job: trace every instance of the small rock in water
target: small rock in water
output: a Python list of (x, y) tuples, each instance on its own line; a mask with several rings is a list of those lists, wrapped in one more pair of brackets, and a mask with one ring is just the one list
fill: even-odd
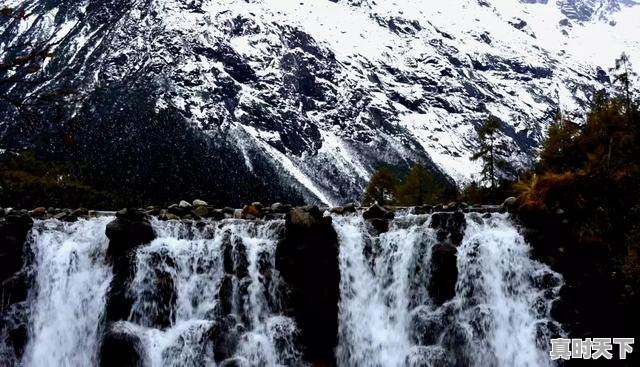
[(283, 214), (288, 212), (292, 208), (291, 205), (287, 204), (283, 204), (279, 202), (277, 202), (271, 205), (271, 210), (276, 213), (281, 213)]
[(377, 204), (374, 204), (368, 209), (363, 213), (363, 218), (366, 219), (392, 219), (396, 216), (395, 215), (394, 213), (382, 207)]
[(186, 201), (185, 200), (181, 200), (179, 204), (178, 203), (178, 207), (183, 208), (188, 208), (192, 207), (192, 205)]
[(41, 217), (45, 216), (47, 212), (45, 208), (43, 207), (37, 207), (32, 210), (30, 214), (34, 217)]
[(345, 214), (346, 213), (354, 213), (357, 211), (355, 203), (348, 203), (343, 206)]
[(192, 204), (195, 207), (203, 206), (207, 206), (208, 204), (207, 202), (199, 199), (195, 199)]
[(84, 217), (88, 216), (88, 209), (84, 208), (79, 208), (73, 211), (72, 211), (70, 215), (72, 216), (79, 217)]
[[(209, 215), (209, 211), (207, 207), (200, 205), (202, 206), (198, 206), (193, 210), (193, 214), (197, 215), (199, 217), (206, 217)], [(195, 204), (195, 201), (194, 202)]]
[(505, 199), (502, 205), (502, 206), (506, 208), (510, 208), (514, 206), (516, 204), (517, 200), (517, 198), (515, 197), (507, 197), (509, 198)]
[(259, 217), (260, 216), (260, 212), (261, 206), (260, 207), (252, 204), (253, 205), (248, 205), (243, 208), (242, 211), (241, 218), (248, 219), (254, 219)]
[(338, 206), (330, 209), (330, 212), (333, 213), (340, 215), (344, 214), (345, 212), (344, 207)]
[(68, 215), (67, 213), (63, 211), (64, 212), (56, 213), (58, 214), (54, 215), (54, 219), (60, 220), (64, 220), (67, 215)]

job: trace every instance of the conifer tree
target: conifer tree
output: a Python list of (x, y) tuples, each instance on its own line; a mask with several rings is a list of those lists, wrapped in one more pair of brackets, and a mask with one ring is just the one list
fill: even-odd
[(633, 79), (637, 77), (637, 75), (633, 70), (630, 60), (627, 54), (623, 52), (619, 58), (615, 60), (615, 66), (609, 70), (614, 73), (613, 78), (613, 82), (619, 89), (619, 91), (624, 101), (626, 109), (630, 111), (632, 100), (632, 87)]
[(444, 188), (436, 183), (431, 173), (419, 163), (411, 168), (404, 181), (398, 189), (398, 200), (401, 205), (410, 206), (420, 206), (426, 204), (433, 204), (439, 200), (444, 192)]
[(492, 189), (496, 187), (498, 168), (506, 166), (506, 161), (501, 158), (502, 152), (496, 144), (500, 126), (500, 120), (494, 116), (490, 116), (478, 130), (478, 134), (476, 141), (480, 147), (471, 158), (471, 160), (475, 160), (482, 159), (482, 169), (481, 173), (485, 182), (488, 182)]
[(371, 205), (376, 203), (379, 205), (385, 205), (394, 203), (396, 198), (397, 188), (397, 184), (396, 179), (391, 171), (387, 167), (382, 167), (375, 171), (371, 177), (363, 197), (363, 205)]

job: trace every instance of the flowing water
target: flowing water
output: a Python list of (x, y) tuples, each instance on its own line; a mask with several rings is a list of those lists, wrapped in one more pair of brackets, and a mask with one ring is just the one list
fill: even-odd
[(35, 281), (31, 292), (29, 304), (30, 314), (28, 329), (30, 336), (23, 359), (25, 366), (88, 366), (93, 364), (96, 358), (99, 341), (100, 321), (105, 309), (105, 296), (112, 277), (110, 266), (106, 265), (105, 257), (108, 241), (105, 235), (105, 228), (109, 218), (101, 218), (95, 220), (78, 222), (71, 224), (56, 221), (36, 222), (30, 236), (31, 249), (36, 267)]
[[(106, 253), (108, 243), (104, 227), (114, 218), (98, 218), (69, 224), (54, 220), (36, 221), (29, 239), (34, 274), (28, 302), (28, 342), (21, 360), (0, 365), (85, 367), (98, 365), (101, 336), (109, 329), (138, 339), (144, 366), (217, 366), (224, 358), (238, 366), (302, 366), (302, 351), (297, 342), (299, 331), (294, 321), (284, 314), (285, 285), (275, 267), (275, 251), (285, 229), (283, 220), (263, 221), (228, 220), (204, 223), (151, 221), (157, 238), (136, 250), (127, 294), (133, 304), (128, 319), (109, 324), (105, 319), (108, 291), (113, 275)], [(430, 297), (433, 247), (442, 242), (430, 215), (401, 214), (391, 222), (389, 230), (379, 235), (361, 216), (334, 216), (333, 221), (340, 244), (339, 266), (341, 271), (338, 343), (335, 354), (339, 367), (431, 367), (448, 366), (509, 367), (551, 367), (548, 355), (549, 336), (557, 334), (561, 328), (549, 318), (551, 302), (556, 299), (563, 280), (546, 266), (531, 259), (528, 246), (506, 214), (465, 214), (466, 229), (455, 260), (458, 273), (454, 297), (440, 305)]]
[(528, 246), (506, 214), (493, 214), (485, 218), (477, 214), (467, 214), (465, 235), (457, 252), (458, 276), (454, 298), (438, 307), (430, 298), (428, 290), (431, 274), (430, 266), (433, 247), (438, 243), (436, 232), (430, 225), (431, 216), (407, 215), (395, 220), (388, 232), (377, 235), (361, 217), (335, 217), (335, 226), (341, 242), (340, 261), (342, 279), (341, 283), (340, 328), (337, 354), (339, 366), (419, 366), (540, 367), (552, 365), (548, 355), (549, 336), (559, 331), (559, 326), (549, 318), (551, 303), (557, 298), (562, 282), (561, 277), (546, 266), (531, 259)]

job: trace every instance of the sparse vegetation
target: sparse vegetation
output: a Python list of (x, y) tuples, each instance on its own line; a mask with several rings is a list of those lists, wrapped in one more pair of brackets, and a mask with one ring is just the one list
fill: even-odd
[(447, 193), (446, 187), (435, 179), (432, 173), (427, 170), (422, 164), (418, 163), (411, 168), (402, 181), (398, 182), (393, 172), (388, 167), (383, 167), (375, 171), (371, 177), (363, 197), (363, 205), (371, 205), (375, 203), (382, 205), (413, 206), (419, 206), (427, 204), (435, 204), (444, 200)]
[[(633, 89), (629, 82), (629, 76), (633, 75), (625, 55), (618, 61), (614, 80), (620, 87), (617, 96), (596, 95), (590, 112), (582, 125), (559, 118), (550, 128), (540, 154), (540, 160), (536, 168), (522, 176), (512, 187), (518, 194), (519, 216), (526, 228), (539, 234), (531, 238), (536, 254), (561, 271), (570, 285), (565, 292), (554, 316), (571, 326), (572, 334), (583, 335), (627, 333), (639, 327), (628, 324), (631, 315), (640, 305), (640, 224), (640, 111), (632, 93)], [(605, 321), (596, 320), (599, 313), (608, 315)], [(596, 321), (589, 323), (580, 322), (587, 319)]]

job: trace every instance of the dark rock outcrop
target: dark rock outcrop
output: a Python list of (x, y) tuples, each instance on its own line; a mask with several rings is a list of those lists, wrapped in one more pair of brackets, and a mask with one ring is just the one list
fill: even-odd
[(242, 333), (242, 327), (233, 315), (227, 315), (227, 316), (219, 318), (214, 324), (209, 331), (209, 338), (213, 346), (214, 359), (217, 363), (230, 358), (234, 355)]
[(331, 224), (331, 218), (323, 216), (318, 207), (309, 208), (294, 208), (286, 214), (286, 237), (279, 243), (276, 253), (276, 268), (290, 287), (289, 313), (293, 316), (300, 330), (300, 339), (306, 361), (320, 365), (335, 365), (334, 349), (337, 343), (338, 325), (338, 316), (339, 286), (340, 277), (338, 257), (339, 251), (337, 235)]
[(4, 280), (10, 277), (21, 269), (23, 265), (22, 257), (27, 236), (33, 225), (33, 221), (30, 216), (25, 213), (19, 212), (13, 212), (0, 220), (0, 279)]
[(447, 241), (456, 246), (460, 245), (464, 236), (464, 231), (466, 227), (466, 222), (464, 213), (460, 211), (454, 212), (438, 212), (433, 214), (430, 226), (437, 230), (437, 237), (438, 241)]
[(106, 234), (110, 241), (107, 254), (113, 264), (114, 276), (107, 297), (107, 304), (106, 315), (108, 321), (124, 320), (128, 317), (133, 302), (127, 292), (132, 275), (134, 256), (136, 248), (155, 239), (155, 234), (147, 217), (143, 212), (133, 209), (123, 209), (116, 214), (116, 219), (107, 225)]
[(144, 352), (141, 341), (137, 336), (120, 329), (116, 328), (106, 332), (102, 340), (100, 350), (100, 367), (139, 367), (143, 366), (144, 359), (143, 358)]
[[(33, 225), (33, 220), (24, 212), (15, 212), (10, 213), (0, 220), (0, 291), (1, 297), (0, 310), (4, 311), (24, 302), (27, 298), (30, 281), (30, 274), (24, 263), (25, 245), (28, 235)], [(13, 353), (18, 359), (22, 356), (27, 339), (26, 320), (22, 319), (21, 314), (11, 322), (6, 322), (0, 313), (0, 330), (5, 329), (9, 337)]]
[(432, 269), (430, 282), (428, 288), (429, 293), (432, 299), (436, 304), (441, 305), (455, 296), (455, 286), (458, 274), (457, 265), (457, 248), (450, 244), (437, 244), (432, 248), (431, 269)]

